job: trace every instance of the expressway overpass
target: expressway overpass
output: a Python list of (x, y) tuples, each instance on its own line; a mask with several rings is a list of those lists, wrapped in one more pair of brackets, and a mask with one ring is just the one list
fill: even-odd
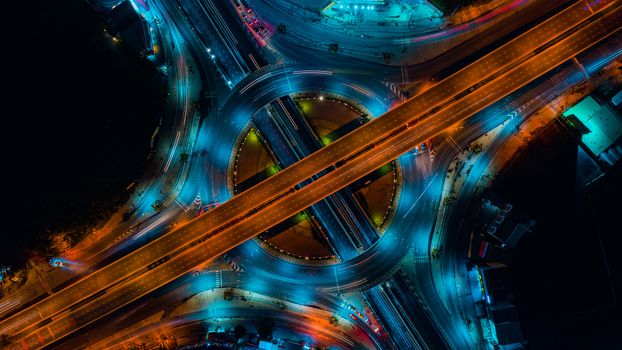
[[(13, 349), (41, 348), (100, 318), (143, 295), (171, 281), (200, 263), (214, 258), (234, 246), (241, 243), (352, 182), (414, 147), (418, 143), (435, 135), (549, 71), (575, 55), (619, 30), (622, 20), (618, 6), (620, 1), (604, 4), (596, 4), (591, 10), (581, 1), (571, 7), (396, 108), (258, 185), (239, 195), (207, 214), (139, 249), (0, 323), (0, 333), (14, 335)], [(296, 190), (295, 186), (319, 172), (336, 165), (338, 167), (311, 184)], [(157, 267), (148, 268), (155, 261), (162, 261)]]

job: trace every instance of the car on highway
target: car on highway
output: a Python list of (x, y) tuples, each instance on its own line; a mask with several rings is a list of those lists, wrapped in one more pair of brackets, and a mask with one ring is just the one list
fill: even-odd
[(169, 260), (170, 258), (170, 256), (168, 255), (148, 265), (148, 270), (153, 270), (151, 269), (155, 268), (165, 262)]

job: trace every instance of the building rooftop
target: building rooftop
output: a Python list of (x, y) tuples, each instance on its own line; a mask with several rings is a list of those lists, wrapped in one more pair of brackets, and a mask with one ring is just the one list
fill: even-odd
[(135, 11), (129, 1), (126, 0), (114, 8), (108, 16), (108, 22), (110, 25), (113, 35), (119, 35), (124, 43), (139, 53), (144, 53), (150, 49), (149, 26), (145, 19)]
[(606, 106), (601, 106), (593, 97), (589, 96), (563, 113), (563, 116), (567, 119), (573, 114), (576, 118), (569, 121), (574, 122), (579, 121), (581, 125), (572, 124), (579, 130), (589, 131), (581, 135), (581, 141), (594, 155), (598, 156), (614, 143), (622, 134), (622, 122), (615, 112), (614, 112)]

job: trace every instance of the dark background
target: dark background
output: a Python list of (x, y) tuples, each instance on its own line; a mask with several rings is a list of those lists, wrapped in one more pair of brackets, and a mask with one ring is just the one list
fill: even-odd
[(115, 47), (104, 33), (104, 22), (85, 1), (74, 0), (36, 1), (13, 1), (3, 5), (4, 17), (9, 17), (10, 29), (3, 31), (2, 52), (2, 136), (3, 187), (2, 226), (0, 230), (0, 264), (18, 265), (33, 255), (44, 255), (48, 233), (66, 229), (72, 232), (72, 238), (77, 239), (86, 228), (108, 217), (127, 195), (124, 190), (132, 180), (141, 178), (149, 151), (149, 140), (159, 118), (163, 97), (162, 78), (151, 64), (125, 49)]
[(524, 336), (529, 341), (527, 349), (622, 349), (622, 310), (620, 303), (622, 284), (622, 220), (622, 168), (621, 163), (593, 185), (585, 185), (597, 175), (596, 164), (581, 150), (573, 137), (559, 123), (554, 123), (526, 148), (496, 180), (493, 186), (496, 191), (537, 222), (533, 233), (523, 237), (515, 249), (510, 267), (515, 300)]

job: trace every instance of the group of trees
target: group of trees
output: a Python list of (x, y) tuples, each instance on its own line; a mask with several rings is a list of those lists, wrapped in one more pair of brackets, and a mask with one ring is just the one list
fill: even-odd
[(228, 301), (232, 301), (234, 298), (234, 293), (233, 289), (227, 289), (226, 291), (225, 289), (223, 296), (224, 300)]
[(246, 335), (247, 331), (245, 327), (244, 326), (240, 324), (241, 325), (237, 325), (234, 329), (234, 335), (236, 339), (238, 339), (242, 338)]
[(267, 319), (262, 319), (258, 325), (257, 329), (260, 340), (261, 339), (267, 340), (272, 339), (272, 335), (274, 331), (275, 325), (274, 321)]
[(7, 346), (11, 344), (11, 340), (9, 336), (5, 334), (1, 334), (3, 335), (0, 335), (0, 346)]
[(482, 152), (483, 148), (483, 145), (480, 143), (476, 143), (474, 144), (469, 146), (469, 150), (472, 154), (476, 155)]
[(287, 26), (285, 24), (281, 23), (279, 23), (277, 27), (277, 31), (282, 35), (285, 35), (287, 32)]
[(389, 51), (384, 51), (386, 52), (382, 52), (382, 56), (385, 63), (386, 64), (390, 64), (393, 57), (394, 57), (394, 53)]
[(442, 245), (438, 247), (432, 249), (431, 253), (431, 257), (434, 258), (439, 258), (441, 256), (441, 252), (442, 252), (443, 247)]
[(154, 201), (151, 206), (156, 212), (160, 212), (164, 207), (164, 205), (162, 201), (158, 199), (159, 200)]

